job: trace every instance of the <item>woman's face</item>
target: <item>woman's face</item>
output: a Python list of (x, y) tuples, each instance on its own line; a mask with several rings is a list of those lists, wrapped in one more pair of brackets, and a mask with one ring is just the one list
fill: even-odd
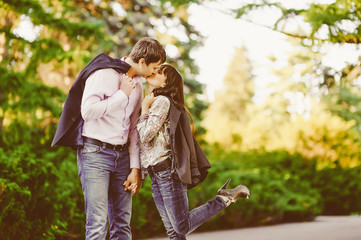
[(158, 69), (154, 74), (146, 78), (147, 81), (150, 87), (154, 88), (153, 89), (157, 88), (164, 87), (166, 83), (166, 77), (162, 71), (163, 70)]

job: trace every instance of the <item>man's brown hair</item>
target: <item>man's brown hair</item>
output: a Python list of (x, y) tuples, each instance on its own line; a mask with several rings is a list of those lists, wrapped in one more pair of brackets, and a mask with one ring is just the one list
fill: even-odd
[(156, 63), (160, 60), (161, 60), (161, 64), (165, 62), (166, 58), (166, 53), (162, 45), (155, 39), (150, 38), (148, 37), (144, 37), (139, 40), (133, 47), (131, 52), (128, 57), (130, 57), (134, 62), (139, 63), (140, 58), (144, 58), (147, 65), (151, 63)]

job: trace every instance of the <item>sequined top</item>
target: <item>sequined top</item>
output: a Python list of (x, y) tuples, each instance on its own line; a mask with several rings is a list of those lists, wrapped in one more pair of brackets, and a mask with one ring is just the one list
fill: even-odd
[(152, 104), (147, 114), (141, 116), (138, 121), (137, 128), (139, 136), (140, 146), (140, 152), (141, 166), (143, 170), (149, 166), (153, 166), (163, 161), (171, 156), (170, 137), (169, 138), (170, 130), (169, 112), (170, 106), (170, 101), (167, 97), (163, 96), (157, 96), (155, 101)]

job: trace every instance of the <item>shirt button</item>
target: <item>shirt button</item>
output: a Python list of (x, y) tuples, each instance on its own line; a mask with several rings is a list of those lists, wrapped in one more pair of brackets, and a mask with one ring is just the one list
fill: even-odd
[(75, 118), (73, 116), (72, 121), (75, 122)]

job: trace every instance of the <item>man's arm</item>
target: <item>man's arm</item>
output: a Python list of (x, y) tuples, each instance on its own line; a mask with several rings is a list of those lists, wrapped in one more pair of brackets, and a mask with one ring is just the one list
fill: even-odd
[(131, 93), (134, 87), (132, 81), (127, 78), (123, 78), (119, 87), (118, 91), (114, 92), (110, 97), (105, 98), (106, 93), (114, 91), (114, 84), (118, 86), (119, 78), (119, 74), (115, 70), (109, 69), (102, 69), (93, 73), (86, 81), (82, 99), (81, 112), (82, 116), (85, 121), (88, 121), (101, 118), (109, 112), (116, 110), (120, 108), (125, 108), (128, 103), (128, 97)]
[(137, 91), (136, 94), (138, 94), (138, 99), (135, 108), (130, 117), (130, 124), (131, 122), (129, 134), (130, 147), (129, 145), (130, 163), (131, 172), (128, 176), (127, 180), (124, 184), (126, 190), (131, 190), (135, 196), (139, 191), (141, 187), (140, 170), (140, 163), (139, 144), (139, 140), (136, 125), (137, 127), (137, 122), (140, 115), (140, 112), (143, 92), (141, 83), (142, 82), (138, 81), (135, 91)]

